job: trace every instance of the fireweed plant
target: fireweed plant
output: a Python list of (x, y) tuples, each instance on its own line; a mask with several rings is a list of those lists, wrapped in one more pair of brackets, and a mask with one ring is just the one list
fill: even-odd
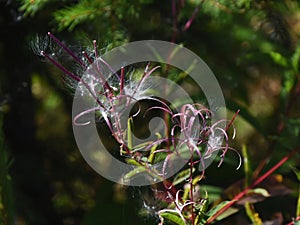
[[(116, 72), (112, 70), (109, 64), (102, 60), (98, 53), (96, 41), (93, 41), (93, 49), (76, 54), (49, 32), (49, 43), (44, 42), (34, 49), (39, 55), (48, 60), (66, 75), (65, 80), (73, 87), (82, 89), (82, 95), (87, 95), (97, 102), (95, 107), (79, 113), (72, 119), (75, 126), (86, 126), (89, 121), (81, 122), (81, 117), (94, 111), (98, 121), (104, 123), (105, 128), (115, 141), (119, 147), (118, 157), (128, 164), (138, 166), (135, 170), (124, 175), (123, 180), (135, 179), (136, 174), (144, 174), (155, 179), (158, 183), (151, 185), (151, 191), (159, 203), (160, 208), (155, 207), (155, 214), (159, 219), (159, 224), (164, 225), (166, 221), (176, 224), (204, 224), (220, 210), (224, 205), (220, 205), (208, 210), (208, 193), (200, 191), (200, 181), (204, 178), (205, 168), (205, 159), (220, 151), (220, 167), (228, 150), (234, 150), (239, 156), (238, 170), (241, 164), (241, 158), (238, 152), (229, 146), (228, 128), (233, 128), (233, 139), (236, 133), (233, 123), (238, 111), (229, 122), (225, 118), (213, 123), (211, 121), (213, 112), (200, 103), (182, 104), (179, 111), (174, 110), (170, 103), (148, 92), (151, 88), (146, 81), (148, 77), (152, 75), (159, 70), (159, 66), (152, 66), (149, 62), (140, 76), (133, 76), (134, 71), (129, 72), (125, 67)], [(167, 128), (164, 133), (156, 132), (156, 140), (148, 141), (135, 145), (132, 140), (132, 130), (142, 131), (136, 121), (151, 116), (151, 114), (161, 116), (167, 124)], [(55, 44), (70, 57), (71, 57), (80, 68), (78, 73), (74, 73), (60, 62), (53, 53), (49, 53), (49, 46), (53, 46)], [(172, 165), (172, 157), (173, 153), (186, 160), (186, 165), (171, 178), (166, 178), (166, 169)], [(108, 79), (102, 74), (103, 65), (110, 69), (111, 73)], [(161, 172), (149, 166), (161, 161), (162, 167)], [(126, 121), (122, 120), (122, 115), (129, 110), (131, 115)], [(82, 78), (82, 73), (88, 69), (90, 70), (89, 76)], [(150, 207), (145, 202), (145, 208)]]

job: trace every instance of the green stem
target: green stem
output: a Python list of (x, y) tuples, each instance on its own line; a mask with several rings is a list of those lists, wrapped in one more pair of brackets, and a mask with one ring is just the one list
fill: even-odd
[(248, 188), (250, 181), (249, 183), (250, 171), (250, 165), (248, 153), (246, 145), (243, 145), (242, 148), (243, 159), (244, 165), (245, 181), (244, 188)]

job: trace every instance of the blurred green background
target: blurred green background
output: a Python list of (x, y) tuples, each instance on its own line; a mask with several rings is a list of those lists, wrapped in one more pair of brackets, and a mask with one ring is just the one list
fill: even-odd
[[(72, 95), (61, 77), (61, 73), (34, 53), (31, 47), (37, 36), (44, 37), (50, 30), (61, 40), (79, 51), (92, 46), (91, 41), (95, 39), (101, 49), (110, 48), (131, 41), (153, 39), (172, 41), (183, 45), (196, 53), (205, 61), (215, 74), (223, 90), (230, 118), (237, 109), (242, 109), (236, 121), (237, 137), (230, 144), (241, 152), (242, 147), (246, 145), (254, 176), (265, 171), (277, 162), (290, 151), (300, 144), (300, 80), (299, 69), (300, 47), (299, 43), (300, 27), (300, 2), (291, 0), (275, 1), (235, 0), (168, 0), (164, 1), (148, 0), (125, 1), (121, 0), (59, 0), (0, 0), (0, 122), (1, 126), (0, 139), (0, 224), (37, 225), (64, 225), (158, 224), (158, 220), (153, 216), (150, 208), (145, 207), (146, 201), (140, 188), (123, 188), (104, 179), (93, 171), (82, 158), (73, 137), (71, 119)], [(296, 215), (298, 188), (299, 183), (294, 171), (299, 165), (299, 154), (297, 154), (277, 171), (279, 177), (276, 181), (291, 191), (284, 197), (275, 196), (257, 205), (259, 213), (263, 219), (281, 218), (282, 223), (290, 222)], [(225, 189), (245, 176), (243, 169), (236, 171), (237, 156), (230, 153), (220, 169), (214, 163), (207, 171), (204, 183)], [(238, 215), (221, 222), (225, 224), (250, 224), (242, 210)], [(138, 217), (141, 207), (148, 211), (147, 216)], [(234, 185), (231, 189), (236, 193), (241, 187)], [(225, 192), (221, 196), (231, 196)], [(197, 92), (193, 96), (197, 101)], [(262, 169), (254, 170), (263, 165)]]

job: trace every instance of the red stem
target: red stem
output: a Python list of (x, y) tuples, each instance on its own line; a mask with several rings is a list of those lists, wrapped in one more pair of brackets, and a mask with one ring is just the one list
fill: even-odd
[(207, 220), (206, 225), (210, 224), (218, 217), (222, 214), (239, 200), (247, 194), (249, 190), (250, 190), (259, 184), (269, 176), (276, 170), (280, 167), (290, 158), (298, 151), (300, 150), (300, 146), (299, 146), (296, 148), (284, 157), (275, 165), (264, 174), (261, 176), (247, 188), (243, 191), (237, 195), (227, 204), (223, 207), (215, 214)]
[[(193, 178), (192, 180), (193, 172), (193, 154), (190, 160), (190, 198), (191, 202), (194, 202), (193, 191), (194, 187), (193, 186)], [(195, 223), (195, 220), (194, 209), (192, 205), (191, 211), (191, 215), (192, 225), (196, 224)]]
[(188, 21), (186, 23), (183, 29), (183, 31), (184, 31), (188, 30), (196, 17), (197, 13), (198, 15), (199, 10), (199, 6), (197, 6), (194, 10), (193, 14), (192, 15)]

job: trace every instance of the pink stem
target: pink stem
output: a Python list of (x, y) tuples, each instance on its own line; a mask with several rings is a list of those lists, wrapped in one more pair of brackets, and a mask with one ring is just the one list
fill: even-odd
[(192, 15), (188, 21), (186, 23), (183, 29), (183, 31), (185, 31), (189, 29), (191, 25), (199, 11), (199, 7), (200, 6), (196, 7)]
[(60, 41), (50, 32), (48, 32), (48, 36), (49, 36), (60, 46), (69, 54), (82, 66), (84, 67), (86, 66), (82, 60), (73, 53), (73, 51), (72, 51), (64, 44)]

